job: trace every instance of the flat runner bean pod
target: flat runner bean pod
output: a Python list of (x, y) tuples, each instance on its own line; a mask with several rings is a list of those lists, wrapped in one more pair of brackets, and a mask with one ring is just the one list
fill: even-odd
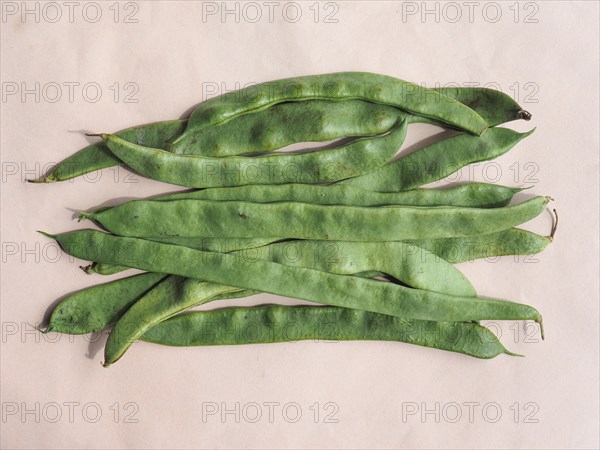
[[(535, 233), (517, 228), (513, 228), (490, 234), (466, 237), (412, 240), (403, 241), (407, 244), (415, 246), (414, 252), (424, 249), (451, 263), (460, 263), (482, 258), (494, 258), (511, 255), (522, 255), (526, 257), (542, 252), (552, 241), (552, 237), (539, 235)], [(98, 263), (92, 272), (103, 274), (109, 274), (114, 273), (114, 265)], [(118, 270), (128, 270), (127, 266), (118, 266)], [(325, 244), (323, 241), (316, 241)]]
[(531, 306), (495, 299), (456, 296), (409, 288), (394, 284), (357, 277), (338, 275), (306, 268), (293, 267), (262, 260), (247, 261), (232, 255), (198, 251), (184, 247), (158, 243), (139, 239), (120, 237), (97, 231), (79, 230), (55, 235), (45, 234), (56, 240), (65, 252), (77, 258), (124, 265), (151, 272), (166, 273), (247, 289), (332, 305), (390, 315), (401, 318), (439, 321), (506, 320), (531, 320), (541, 322), (541, 314)]
[(184, 237), (236, 237), (254, 238), (267, 235), (273, 238), (354, 241), (399, 241), (411, 239), (429, 239), (478, 235), (498, 232), (528, 221), (541, 213), (549, 201), (548, 197), (535, 197), (524, 202), (506, 207), (489, 209), (483, 208), (439, 207), (429, 208), (401, 206), (378, 207), (326, 206), (304, 203), (286, 202), (265, 204), (233, 201), (222, 202), (199, 200), (151, 201), (135, 201), (123, 204), (98, 213), (80, 213), (80, 217), (94, 220), (107, 230), (120, 236), (151, 237), (179, 236)]
[[(459, 186), (441, 190), (435, 189), (419, 189), (396, 193), (378, 193), (347, 186), (319, 186), (294, 184), (270, 186), (266, 185), (252, 185), (228, 188), (215, 188), (167, 195), (151, 199), (158, 201), (189, 199), (220, 200), (239, 200), (260, 203), (268, 203), (286, 201), (339, 205), (362, 206), (404, 205), (425, 206), (442, 206), (495, 207), (506, 206), (517, 192), (522, 189), (483, 183), (467, 183)], [(274, 242), (277, 238), (252, 239), (206, 238), (149, 238), (158, 242), (171, 243), (201, 250), (225, 252), (258, 247)], [(95, 263), (85, 268), (87, 273), (96, 273), (104, 275), (114, 274), (127, 269), (126, 267)]]
[(405, 242), (416, 246), (420, 249), (424, 249), (429, 251), (451, 263), (459, 263), (484, 258), (493, 258), (511, 255), (522, 255), (527, 256), (542, 252), (553, 240), (551, 236), (544, 236), (517, 228), (512, 228), (495, 233), (475, 236), (452, 238), (409, 240)]
[[(103, 331), (115, 324), (130, 307), (168, 278), (173, 277), (165, 274), (145, 273), (102, 284), (85, 289), (62, 300), (54, 309), (48, 326), (43, 332), (57, 332), (65, 334), (85, 334)], [(211, 301), (245, 297), (259, 293), (257, 291), (234, 289), (230, 287), (223, 287), (222, 293), (214, 294), (212, 285), (208, 291), (200, 291), (196, 294), (213, 293), (214, 295), (199, 296), (196, 301), (201, 304)], [(146, 289), (133, 290), (128, 286), (142, 281), (144, 279)], [(205, 283), (194, 279), (185, 279), (192, 283)], [(187, 288), (183, 292), (191, 292), (191, 289)], [(150, 279), (156, 282), (152, 284)], [(165, 301), (171, 301), (167, 297)]]
[(522, 119), (528, 121), (531, 119), (531, 114), (525, 110), (509, 96), (500, 91), (495, 89), (472, 87), (448, 87), (444, 88), (432, 88), (437, 91), (446, 96), (454, 99), (464, 104), (474, 110), (485, 120), (489, 127), (494, 127), (512, 121)]
[(76, 292), (60, 301), (53, 311), (46, 332), (52, 331), (71, 334), (83, 334), (101, 331), (113, 323), (134, 303), (145, 293), (168, 275), (158, 273), (145, 273), (102, 284)]
[[(451, 264), (426, 250), (419, 248), (414, 243), (392, 242), (311, 241), (302, 240), (277, 243), (258, 248), (241, 250), (228, 253), (241, 260), (251, 261), (256, 260), (264, 260), (295, 267), (303, 267), (343, 275), (361, 275), (369, 277), (388, 275), (410, 287), (453, 295), (466, 296), (476, 296), (475, 290), (466, 277)], [(123, 270), (129, 269), (125, 266), (118, 266)]]
[[(409, 123), (425, 123), (438, 124), (440, 123), (422, 116), (409, 115), (397, 108), (359, 100), (349, 100), (338, 102), (318, 100), (277, 104), (267, 109), (237, 117), (220, 125), (203, 128), (194, 133), (186, 147), (177, 150), (186, 154), (200, 154), (204, 156), (228, 156), (270, 152), (298, 142), (319, 142), (353, 136), (371, 136), (384, 133), (390, 130), (394, 124), (407, 116)], [(490, 127), (521, 118), (528, 120), (531, 116), (518, 105), (512, 98), (497, 90), (482, 88), (442, 88), (434, 90), (469, 106), (484, 118)]]
[[(120, 160), (109, 150), (104, 142), (98, 142), (82, 149), (55, 166), (48, 174), (35, 182), (45, 183), (69, 180), (93, 171), (99, 170), (121, 164)], [(126, 129), (115, 133), (116, 136), (129, 142), (144, 146), (162, 149), (166, 148), (166, 145), (180, 135), (188, 124), (186, 120), (173, 120), (149, 124)]]
[(339, 241), (318, 241), (300, 240), (272, 244), (258, 248), (237, 251), (229, 254), (243, 260), (249, 261), (258, 260), (270, 261), (289, 266), (309, 268), (326, 272), (345, 275), (367, 274), (376, 273), (375, 277), (384, 274), (389, 275), (409, 286), (414, 288), (460, 296), (476, 296), (475, 290), (466, 277), (449, 263), (425, 250), (421, 250), (414, 245), (401, 242), (361, 242)]
[(105, 347), (105, 367), (117, 361), (135, 341), (140, 336), (158, 322), (193, 307), (207, 302), (219, 295), (225, 295), (241, 291), (237, 288), (175, 276), (170, 276), (162, 281), (128, 309), (116, 323), (110, 334)]
[(291, 202), (312, 203), (324, 205), (371, 206), (403, 205), (408, 206), (455, 206), (489, 208), (499, 207), (508, 205), (516, 193), (520, 192), (523, 188), (513, 188), (487, 183), (472, 182), (442, 189), (416, 189), (408, 191), (389, 193), (374, 192), (366, 189), (343, 185), (330, 185), (326, 186), (316, 185), (291, 184), (277, 185), (251, 185), (235, 187), (205, 189), (196, 191), (171, 194), (151, 199), (157, 201), (191, 199), (221, 201), (245, 201), (257, 203)]
[(386, 135), (359, 139), (338, 148), (299, 154), (282, 154), (253, 157), (234, 156), (225, 158), (215, 158), (192, 155), (177, 155), (158, 149), (152, 149), (127, 142), (113, 135), (102, 135), (109, 149), (132, 169), (152, 179), (179, 185), (198, 188), (232, 186), (255, 184), (281, 184), (293, 182), (310, 183), (320, 183), (337, 181), (362, 174), (381, 166), (390, 160), (403, 143), (406, 134), (407, 122), (403, 121)]
[(380, 192), (396, 192), (410, 190), (432, 182), (440, 180), (467, 165), (472, 163), (490, 160), (506, 153), (521, 140), (533, 133), (534, 129), (526, 133), (519, 133), (509, 129), (501, 128), (490, 128), (479, 136), (474, 136), (464, 133), (434, 143), (426, 147), (421, 148), (403, 157), (364, 175), (341, 181), (340, 184), (349, 185)]
[[(484, 327), (473, 323), (447, 322), (409, 321), (385, 315), (330, 306), (317, 307), (308, 306), (261, 305), (252, 307), (232, 307), (180, 315), (155, 325), (142, 336), (142, 340), (158, 344), (174, 346), (226, 345), (284, 342), (310, 339), (319, 340), (371, 340), (396, 341), (456, 352), (475, 357), (487, 359), (502, 354), (515, 355), (504, 348), (491, 331)], [(255, 333), (244, 333), (250, 326)]]
[[(226, 253), (241, 250), (251, 249), (272, 243), (281, 240), (276, 238), (215, 238), (173, 237), (165, 237), (161, 238), (148, 238), (148, 240), (164, 243), (183, 246), (199, 250)], [(82, 268), (86, 273), (90, 274), (97, 273), (103, 275), (111, 275), (129, 269), (127, 266), (117, 266), (108, 264), (96, 263), (95, 262)]]
[[(484, 88), (457, 88), (451, 87), (433, 89), (470, 107), (484, 119), (490, 127), (514, 120), (521, 119), (529, 120), (531, 115), (525, 111), (510, 97), (497, 90)], [(47, 182), (62, 181), (74, 178), (87, 173), (121, 164), (121, 161), (112, 154), (102, 141), (84, 148), (56, 165), (48, 175), (36, 181), (41, 182)], [(172, 120), (133, 127), (114, 134), (128, 141), (154, 148), (166, 149), (167, 145), (181, 135), (187, 126), (187, 120)], [(409, 123), (419, 122), (440, 123), (416, 116), (409, 116)], [(200, 154), (208, 148), (203, 145), (199, 147)], [(368, 135), (375, 134), (373, 130), (369, 130)]]
[(356, 136), (373, 136), (385, 133), (406, 118), (407, 114), (394, 107), (358, 100), (350, 100), (337, 102), (318, 100), (282, 103), (256, 113), (243, 115), (223, 124), (200, 129), (190, 140), (185, 148), (176, 148), (177, 153), (219, 157), (243, 155), (270, 152), (295, 143), (308, 142), (321, 142)]
[[(245, 261), (266, 260), (290, 266), (310, 268), (337, 274), (350, 274), (380, 272), (390, 275), (412, 287), (458, 296), (476, 296), (475, 289), (464, 275), (444, 260), (435, 257), (428, 252), (400, 242), (380, 243), (330, 242), (299, 241), (287, 243), (275, 244), (250, 251), (239, 251), (231, 254)], [(121, 357), (133, 342), (154, 325), (176, 314), (205, 303), (214, 295), (240, 290), (212, 283), (178, 277), (169, 277), (135, 303), (118, 321), (107, 342), (105, 354), (105, 365), (111, 364)]]
[(429, 118), (478, 135), (489, 126), (476, 112), (461, 103), (446, 96), (418, 85), (388, 76), (362, 72), (343, 72), (291, 78), (258, 84), (220, 97), (215, 97), (200, 104), (190, 117), (186, 131), (173, 143), (171, 150), (177, 153), (187, 153), (183, 149), (189, 147), (198, 130), (225, 122), (241, 115), (262, 110), (278, 103), (294, 101), (319, 100), (347, 100), (358, 99), (396, 107), (409, 113)]

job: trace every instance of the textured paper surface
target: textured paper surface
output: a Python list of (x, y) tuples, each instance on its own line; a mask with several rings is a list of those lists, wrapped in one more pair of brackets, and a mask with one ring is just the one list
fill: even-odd
[[(1, 45), (2, 256), (1, 305), (2, 448), (598, 448), (598, 4), (594, 2), (456, 2), (298, 2), (227, 3), (181, 2), (76, 3), (2, 2)], [(459, 265), (481, 294), (530, 303), (543, 312), (547, 338), (540, 343), (538, 328), (518, 323), (492, 324), (507, 347), (527, 358), (501, 357), (488, 361), (397, 343), (360, 342), (346, 343), (305, 342), (225, 348), (178, 349), (138, 343), (110, 370), (100, 367), (104, 338), (91, 343), (84, 337), (40, 336), (32, 328), (62, 295), (104, 281), (100, 276), (89, 277), (35, 229), (57, 232), (90, 226), (73, 220), (74, 211), (177, 189), (122, 170), (107, 170), (71, 182), (38, 186), (23, 182), (90, 142), (81, 131), (105, 132), (154, 121), (176, 118), (207, 97), (251, 83), (292, 76), (348, 70), (379, 72), (432, 86), (475, 82), (504, 90), (534, 115), (532, 121), (507, 125), (522, 132), (536, 126), (538, 131), (496, 162), (463, 170), (456, 181), (479, 180), (534, 187), (526, 194), (553, 195), (561, 219), (555, 243), (545, 253), (530, 259), (508, 257)], [(440, 131), (429, 125), (411, 127), (404, 149)], [(547, 212), (524, 227), (548, 234), (552, 218)], [(292, 301), (263, 294), (234, 304)]]

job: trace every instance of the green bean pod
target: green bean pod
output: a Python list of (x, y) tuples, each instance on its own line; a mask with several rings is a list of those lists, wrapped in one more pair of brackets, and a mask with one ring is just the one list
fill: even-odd
[[(497, 90), (482, 88), (457, 88), (451, 87), (433, 89), (466, 105), (477, 113), (492, 127), (514, 120), (521, 119), (529, 120), (530, 114), (525, 111), (510, 97)], [(120, 160), (113, 155), (102, 141), (84, 148), (56, 165), (46, 177), (42, 177), (38, 182), (51, 182), (68, 180), (90, 172), (122, 164)], [(163, 149), (183, 133), (187, 125), (187, 120), (173, 120), (138, 126), (113, 133), (127, 141), (149, 147)], [(376, 120), (373, 124), (375, 128), (361, 128), (362, 133), (356, 133), (357, 136), (378, 134), (382, 124), (386, 126), (384, 119), (382, 123)], [(250, 136), (240, 136), (242, 142), (235, 145), (245, 148), (245, 142), (253, 141), (258, 145), (262, 145), (261, 140), (253, 140)], [(439, 123), (422, 117), (410, 116), (409, 123), (422, 122)], [(387, 106), (369, 103), (375, 110), (390, 114)], [(320, 121), (321, 126), (328, 129), (334, 128), (330, 122)], [(255, 124), (260, 124), (260, 112), (253, 115)], [(211, 150), (209, 145), (197, 145), (200, 151)], [(374, 115), (371, 114), (364, 118), (367, 124), (371, 122)], [(299, 142), (308, 141), (310, 137), (298, 136)], [(297, 105), (302, 105), (312, 103), (308, 101), (291, 103)], [(336, 120), (335, 114), (327, 114), (326, 118)], [(340, 139), (344, 134), (336, 134), (331, 139)], [(238, 120), (234, 120), (226, 127), (235, 128), (234, 123)], [(222, 149), (227, 148), (219, 142), (214, 143)], [(290, 123), (299, 123), (294, 117)], [(220, 133), (223, 138), (227, 138), (228, 134)], [(243, 115), (239, 119), (249, 117), (252, 115)], [(260, 151), (258, 147), (250, 152)], [(398, 109), (396, 113), (405, 114)], [(347, 129), (342, 127), (339, 133)], [(359, 105), (364, 108), (364, 101)], [(341, 102), (336, 102), (339, 108)]]
[[(390, 130), (395, 123), (403, 119), (406, 113), (397, 108), (361, 100), (349, 100), (338, 102), (317, 100), (282, 103), (254, 113), (242, 115), (219, 125), (199, 129), (190, 140), (186, 148), (176, 150), (190, 154), (199, 154), (205, 156), (226, 156), (270, 152), (294, 143), (305, 142), (320, 142), (354, 136), (371, 136), (384, 133)], [(530, 115), (519, 106), (512, 98), (497, 90), (482, 88), (441, 88), (433, 90), (469, 106), (483, 118), (490, 127), (521, 118), (529, 120)], [(433, 120), (422, 116), (408, 115), (408, 123), (424, 123), (441, 124)]]
[(413, 152), (364, 175), (341, 181), (340, 184), (353, 186), (380, 192), (396, 192), (410, 190), (441, 179), (455, 172), (468, 164), (490, 160), (505, 154), (521, 140), (533, 133), (534, 129), (526, 133), (520, 133), (504, 128), (490, 128), (479, 136), (474, 136), (464, 133), (434, 143)]
[(517, 255), (529, 256), (542, 252), (554, 239), (550, 236), (544, 236), (517, 228), (512, 228), (495, 233), (466, 237), (431, 239), (409, 240), (405, 242), (418, 248), (427, 250), (451, 263), (459, 263), (484, 258), (494, 258), (502, 256)]
[(490, 209), (483, 208), (437, 207), (432, 208), (397, 206), (373, 208), (345, 206), (326, 206), (304, 203), (283, 202), (265, 204), (233, 201), (223, 202), (196, 200), (150, 201), (135, 201), (123, 204), (98, 213), (80, 213), (81, 218), (92, 219), (109, 231), (120, 236), (151, 237), (231, 237), (254, 238), (267, 235), (273, 238), (354, 241), (399, 241), (411, 239), (429, 239), (478, 235), (492, 233), (510, 228), (534, 218), (544, 210), (549, 200), (547, 197), (536, 197), (521, 203), (506, 207)]
[[(68, 180), (95, 171), (121, 164), (120, 160), (109, 150), (105, 143), (101, 141), (86, 147), (59, 163), (44, 177), (34, 181), (45, 183)], [(188, 121), (182, 120), (172, 120), (143, 125), (119, 131), (115, 135), (129, 142), (144, 146), (161, 149), (166, 148), (167, 144), (180, 135), (186, 127)]]
[[(233, 252), (239, 250), (248, 250), (270, 244), (280, 240), (276, 238), (221, 238), (167, 237), (161, 238), (148, 238), (148, 240), (164, 243), (183, 246), (199, 250), (226, 253)], [(111, 275), (129, 269), (128, 267), (94, 262), (92, 264), (81, 268), (88, 274), (92, 274)]]
[(229, 345), (281, 342), (304, 340), (370, 340), (397, 341), (455, 352), (486, 359), (502, 354), (515, 355), (505, 349), (490, 330), (474, 323), (448, 322), (409, 321), (385, 315), (330, 306), (319, 307), (305, 306), (262, 305), (251, 307), (233, 307), (180, 315), (155, 325), (142, 336), (142, 340), (158, 344), (174, 346)]
[(109, 149), (132, 169), (149, 178), (178, 185), (201, 188), (258, 184), (281, 184), (293, 182), (308, 183), (321, 183), (337, 181), (362, 174), (381, 166), (391, 159), (402, 144), (406, 134), (407, 121), (403, 121), (387, 135), (360, 139), (338, 148), (299, 154), (273, 154), (261, 157), (249, 157), (235, 156), (224, 158), (215, 158), (192, 155), (177, 155), (158, 149), (153, 149), (130, 143), (113, 135), (102, 135)]
[(151, 199), (157, 201), (189, 199), (221, 201), (244, 201), (258, 203), (293, 202), (310, 203), (325, 205), (370, 206), (404, 205), (409, 206), (460, 206), (467, 207), (494, 208), (508, 205), (516, 193), (520, 192), (523, 188), (514, 188), (485, 183), (472, 182), (441, 189), (416, 189), (408, 191), (389, 193), (374, 192), (366, 189), (343, 185), (311, 185), (295, 184), (273, 185), (251, 185), (234, 187), (206, 189), (165, 195)]
[[(400, 242), (374, 243), (309, 241), (292, 241), (274, 244), (256, 249), (248, 249), (230, 253), (240, 260), (251, 261), (259, 259), (295, 267), (305, 267), (332, 273), (350, 275), (357, 274), (367, 277), (389, 275), (411, 287), (459, 296), (476, 296), (475, 289), (464, 275), (450, 264), (424, 250), (419, 249), (413, 244), (405, 244)], [(186, 305), (185, 309), (189, 308), (189, 302), (194, 302), (186, 292), (195, 293), (192, 297), (201, 299), (199, 304), (203, 304), (205, 295), (197, 295), (195, 288), (189, 288), (196, 283), (203, 283), (197, 280), (183, 285), (179, 282), (165, 280), (166, 289), (177, 289), (178, 296), (162, 294), (160, 298), (150, 292), (137, 302), (142, 304), (155, 303), (157, 312), (153, 317), (160, 319), (159, 314), (163, 306), (173, 308), (175, 299), (180, 298), (176, 303)], [(121, 306), (121, 299), (117, 297), (103, 296), (103, 307), (115, 310), (118, 306), (111, 306), (111, 301)], [(78, 306), (81, 309), (98, 307), (86, 297)], [(126, 340), (136, 340), (134, 337)]]
[(186, 131), (172, 144), (172, 150), (176, 153), (186, 153), (184, 149), (190, 147), (198, 130), (222, 123), (244, 114), (260, 111), (278, 103), (294, 101), (319, 100), (332, 100), (336, 101), (358, 99), (396, 107), (409, 113), (429, 118), (478, 135), (489, 126), (477, 113), (459, 102), (437, 92), (415, 84), (384, 75), (360, 72), (343, 72), (291, 78), (268, 82), (248, 87), (226, 95), (210, 99), (200, 104), (190, 117)]
[[(238, 258), (245, 261), (266, 260), (294, 267), (305, 267), (337, 274), (359, 274), (363, 273), (367, 276), (390, 275), (412, 287), (459, 296), (476, 296), (475, 289), (464, 275), (444, 260), (434, 257), (427, 251), (418, 249), (414, 246), (397, 242), (382, 243), (330, 242), (295, 241), (232, 253)], [(105, 356), (106, 365), (114, 362), (126, 351), (128, 347), (153, 325), (175, 314), (205, 303), (214, 295), (213, 290), (217, 290), (220, 295), (240, 289), (231, 288), (223, 290), (224, 286), (178, 277), (170, 277), (162, 282), (135, 303), (119, 320), (107, 342)]]
[[(434, 257), (429, 252), (399, 242), (383, 243), (329, 242), (294, 241), (251, 250), (232, 253), (237, 257), (249, 261), (260, 259), (296, 267), (306, 267), (337, 274), (364, 274), (369, 277), (384, 274), (390, 275), (412, 287), (459, 296), (476, 296), (475, 289), (464, 275), (444, 260)], [(165, 280), (136, 302), (119, 320), (107, 342), (105, 354), (105, 364), (111, 364), (121, 357), (133, 342), (139, 338), (149, 328), (173, 315), (207, 302), (213, 294), (213, 285), (223, 290), (223, 286), (179, 277), (172, 277)]]
[(389, 132), (395, 125), (405, 119), (407, 114), (394, 107), (358, 100), (350, 100), (337, 102), (317, 100), (282, 103), (255, 113), (242, 115), (222, 124), (200, 129), (193, 137), (185, 148), (175, 147), (176, 153), (221, 157), (253, 154), (271, 152), (291, 144), (306, 142), (321, 142), (356, 136), (373, 136)]
[(176, 276), (169, 276), (152, 289), (130, 307), (116, 323), (110, 334), (105, 347), (105, 367), (117, 361), (135, 341), (155, 324), (178, 313), (210, 301), (213, 296), (239, 292), (240, 289), (213, 283), (208, 283)]
[[(552, 238), (516, 228), (512, 228), (498, 232), (476, 236), (433, 239), (410, 240), (404, 241), (406, 244), (415, 246), (414, 250), (409, 250), (417, 252), (419, 248), (426, 250), (451, 263), (458, 263), (476, 260), (482, 258), (495, 258), (503, 256), (528, 257), (541, 252), (552, 242)], [(106, 275), (129, 269), (128, 267), (101, 263), (94, 263), (88, 272)], [(217, 247), (208, 251), (221, 251)], [(314, 241), (326, 244), (325, 241)]]
[(512, 121), (522, 119), (528, 121), (531, 119), (531, 114), (525, 110), (509, 96), (500, 91), (495, 89), (476, 87), (448, 87), (444, 88), (434, 88), (432, 89), (448, 97), (452, 98), (469, 107), (475, 111), (485, 120), (489, 127), (494, 127)]
[(79, 230), (56, 235), (46, 235), (56, 240), (67, 253), (77, 258), (127, 266), (151, 272), (166, 273), (232, 286), (296, 298), (315, 302), (390, 315), (410, 319), (442, 321), (501, 320), (534, 320), (541, 323), (541, 314), (531, 306), (495, 299), (481, 299), (443, 294), (357, 277), (339, 275), (301, 267), (293, 267), (262, 260), (245, 261), (233, 255), (198, 251), (184, 247), (158, 243), (140, 239), (120, 237), (92, 230)]
[(84, 334), (101, 331), (115, 322), (130, 306), (168, 275), (157, 273), (145, 273), (98, 285), (79, 291), (64, 298), (54, 309), (51, 315), (48, 327), (45, 332), (51, 331), (72, 334)]
[(417, 247), (414, 243), (392, 242), (376, 242), (320, 241), (299, 240), (277, 243), (257, 248), (240, 250), (228, 253), (243, 261), (264, 260), (295, 267), (303, 267), (333, 273), (347, 275), (366, 274), (370, 277), (388, 275), (410, 287), (461, 296), (476, 296), (475, 290), (466, 277), (449, 263), (426, 250)]
[[(321, 186), (292, 184), (271, 186), (255, 185), (227, 188), (216, 188), (165, 195), (152, 199), (158, 201), (189, 199), (218, 200), (224, 201), (239, 200), (260, 203), (268, 203), (286, 201), (339, 205), (363, 206), (404, 205), (427, 206), (440, 206), (497, 207), (506, 206), (517, 192), (522, 189), (483, 183), (468, 183), (443, 190), (433, 189), (419, 189), (396, 193), (378, 193), (346, 186)], [(158, 242), (171, 243), (201, 250), (227, 252), (258, 247), (277, 241), (277, 238), (252, 239), (210, 238), (148, 238)], [(93, 263), (85, 269), (88, 274), (95, 273), (109, 275), (128, 269), (127, 267)]]

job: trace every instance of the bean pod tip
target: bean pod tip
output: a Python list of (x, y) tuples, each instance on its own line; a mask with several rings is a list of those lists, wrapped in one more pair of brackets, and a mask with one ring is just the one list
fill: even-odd
[(556, 209), (553, 209), (554, 216), (553, 217), (553, 222), (550, 235), (550, 239), (553, 240), (558, 226), (559, 217)]
[(92, 212), (88, 212), (80, 211), (78, 217), (78, 222), (80, 222), (84, 220), (92, 220), (95, 216), (96, 215)]
[(56, 181), (56, 179), (50, 175), (46, 177), (42, 177), (35, 179), (27, 179), (26, 181), (29, 183), (37, 184), (50, 183)]
[(89, 275), (93, 273), (93, 264), (90, 264), (86, 266), (79, 266), (80, 269), (84, 272)]
[(523, 120), (527, 121), (531, 120), (532, 116), (533, 115), (529, 112), (525, 110), (522, 110), (517, 113), (518, 118)]
[(35, 326), (34, 328), (38, 331), (43, 334), (47, 334), (55, 330), (54, 329), (52, 326), (53, 325), (49, 325), (44, 329), (39, 326)]
[(85, 133), (85, 136), (92, 137), (99, 137), (103, 139), (104, 140), (107, 135), (106, 133)]
[(52, 239), (56, 240), (57, 235), (55, 235), (39, 230), (37, 230), (37, 232), (43, 235)]

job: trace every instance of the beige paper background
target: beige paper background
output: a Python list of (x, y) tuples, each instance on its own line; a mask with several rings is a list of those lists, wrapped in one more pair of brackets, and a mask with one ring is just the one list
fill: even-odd
[[(271, 22), (268, 3), (238, 4), (239, 14), (202, 16), (221, 3), (183, 2), (77, 3), (70, 21), (68, 4), (58, 3), (62, 16), (56, 21), (56, 6), (31, 1), (26, 8), (39, 8), (39, 22), (33, 13), (22, 17), (21, 2), (2, 2), (1, 60), (2, 242), (1, 312), (2, 448), (598, 448), (598, 2), (478, 2), (469, 20), (469, 5), (431, 2), (426, 7), (436, 12), (421, 17), (422, 2), (302, 2), (292, 5), (276, 1)], [(205, 97), (207, 91), (290, 76), (361, 69), (428, 84), (487, 82), (514, 96), (533, 114), (533, 121), (508, 124), (519, 131), (537, 127), (536, 133), (491, 165), (481, 165), (461, 173), (460, 180), (491, 180), (510, 185), (534, 186), (530, 193), (554, 196), (561, 220), (555, 243), (544, 253), (528, 260), (509, 258), (460, 265), (482, 295), (514, 299), (537, 306), (544, 315), (547, 339), (539, 343), (539, 332), (520, 323), (505, 323), (499, 328), (504, 344), (527, 358), (501, 357), (488, 361), (397, 343), (358, 342), (344, 343), (305, 342), (225, 348), (174, 349), (139, 343), (111, 369), (102, 369), (102, 341), (90, 345), (84, 337), (40, 337), (29, 325), (41, 321), (47, 308), (59, 297), (102, 280), (88, 277), (35, 230), (56, 232), (88, 226), (72, 219), (73, 211), (129, 197), (140, 197), (176, 189), (119, 169), (56, 185), (31, 185), (22, 181), (87, 144), (80, 130), (109, 131), (147, 122), (176, 118)], [(431, 126), (411, 127), (406, 147), (440, 130)], [(219, 408), (240, 408), (240, 416), (202, 416), (214, 403)], [(548, 234), (550, 214), (544, 214), (525, 228)], [(40, 97), (9, 95), (13, 88), (33, 88), (39, 82)], [(402, 416), (411, 407), (439, 410), (440, 414)], [(282, 299), (263, 294), (250, 300), (255, 303)], [(267, 402), (275, 402), (273, 419), (269, 421)], [(75, 83), (72, 102), (65, 83)], [(469, 420), (469, 402), (474, 402), (474, 416)], [(262, 418), (253, 423), (258, 403)], [(263, 16), (253, 24), (259, 5)], [(93, 86), (102, 88), (96, 102)], [(63, 88), (57, 99), (54, 82)], [(303, 415), (292, 424), (297, 408)], [(463, 14), (456, 22), (456, 5)], [(98, 9), (102, 18), (92, 24)]]

